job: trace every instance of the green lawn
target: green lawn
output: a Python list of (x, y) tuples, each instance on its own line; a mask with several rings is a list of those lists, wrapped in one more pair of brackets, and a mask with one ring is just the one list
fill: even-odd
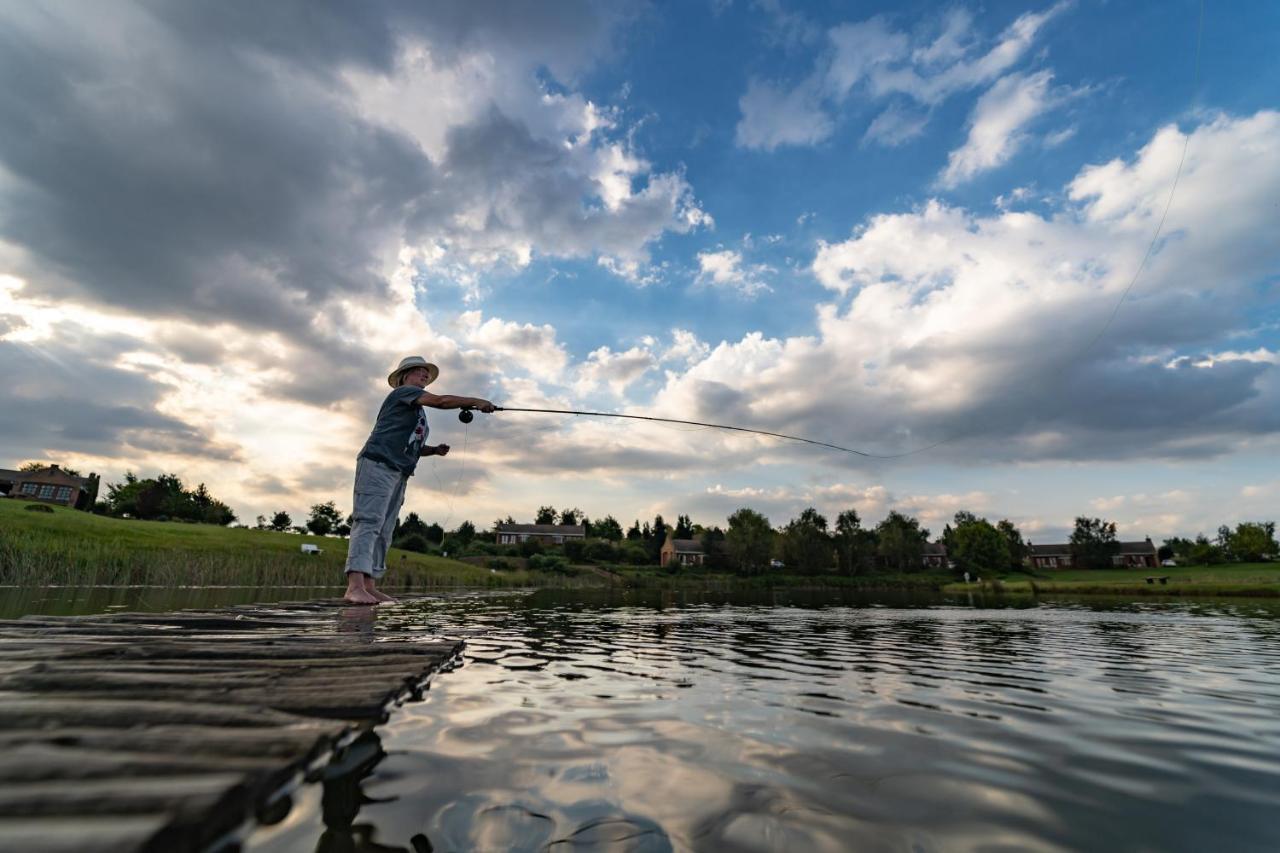
[[(155, 522), (108, 518), (55, 506), (52, 513), (27, 511), (27, 501), (0, 498), (0, 584), (34, 585), (156, 584), (161, 585), (341, 585), (348, 543), (346, 539), (172, 522)], [(522, 570), (497, 572), (449, 559), (392, 549), (386, 584), (399, 588), (454, 586), (487, 587), (565, 585), (566, 578)], [(302, 543), (316, 543), (325, 553), (315, 557), (301, 553)]]
[[(1059, 570), (1038, 570), (1034, 575), (1020, 572), (1010, 572), (1000, 576), (999, 583), (1003, 591), (1018, 593), (1044, 593), (1197, 596), (1249, 596), (1280, 597), (1280, 562), (1199, 566), (1091, 570), (1081, 569)], [(945, 588), (949, 593), (975, 589), (975, 584), (952, 583)], [(1167, 583), (1147, 583), (1146, 577), (1168, 577)]]
[[(1247, 582), (1280, 583), (1280, 562), (1267, 563), (1227, 564), (1204, 566), (1091, 570), (1083, 569), (1053, 570), (1037, 570), (1036, 575), (1037, 582), (1041, 579), (1051, 582), (1084, 581), (1093, 583), (1134, 582), (1145, 583), (1145, 578), (1167, 576), (1170, 583), (1224, 583)], [(1019, 580), (1019, 575), (1009, 575), (1010, 580)]]

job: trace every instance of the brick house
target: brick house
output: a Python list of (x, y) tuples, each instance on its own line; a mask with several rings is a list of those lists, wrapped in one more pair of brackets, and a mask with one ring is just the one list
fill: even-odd
[(945, 545), (941, 542), (931, 543), (926, 542), (923, 547), (922, 554), (922, 565), (927, 568), (949, 568), (949, 562)]
[(706, 556), (703, 548), (699, 540), (687, 539), (675, 539), (669, 532), (660, 552), (660, 565), (665, 567), (672, 563), (683, 566), (692, 565), (704, 565)]
[[(1117, 552), (1111, 556), (1112, 565), (1117, 568), (1157, 567), (1159, 563), (1157, 548), (1149, 537), (1141, 541), (1119, 542)], [(1029, 545), (1029, 552), (1026, 561), (1031, 568), (1056, 569), (1072, 568), (1074, 564), (1070, 546), (1066, 543), (1049, 545)]]
[(94, 472), (84, 478), (69, 473), (55, 465), (28, 471), (19, 471), (0, 469), (0, 494), (13, 498), (37, 501), (89, 510), (97, 499), (100, 478)]
[(497, 544), (517, 544), (532, 540), (550, 544), (562, 544), (569, 539), (586, 540), (586, 525), (504, 524), (497, 524), (495, 532)]

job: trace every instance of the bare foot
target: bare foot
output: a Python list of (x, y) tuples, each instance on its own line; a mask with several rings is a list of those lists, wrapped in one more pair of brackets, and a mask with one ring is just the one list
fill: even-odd
[(348, 586), (343, 599), (349, 603), (361, 605), (376, 605), (382, 600), (369, 591), (373, 584), (372, 579), (359, 572), (352, 572), (347, 574)]
[(372, 578), (365, 578), (365, 592), (373, 596), (379, 603), (397, 603), (396, 599), (389, 595), (376, 589), (375, 582)]

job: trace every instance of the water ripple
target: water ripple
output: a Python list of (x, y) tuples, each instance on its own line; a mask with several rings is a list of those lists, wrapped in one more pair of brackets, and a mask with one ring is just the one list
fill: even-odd
[(770, 606), (632, 601), (592, 604), (539, 594), (530, 598), (477, 597), (403, 608), (388, 617), (413, 622), (429, 634), (470, 638), (464, 667), (436, 679), (424, 701), (403, 706), (381, 732), (389, 755), (365, 782), (361, 821), (374, 828), (379, 844), (439, 850), (903, 850), (1280, 849), (1280, 630), (1276, 612), (1187, 605), (1101, 610), (1075, 606), (1006, 609)]

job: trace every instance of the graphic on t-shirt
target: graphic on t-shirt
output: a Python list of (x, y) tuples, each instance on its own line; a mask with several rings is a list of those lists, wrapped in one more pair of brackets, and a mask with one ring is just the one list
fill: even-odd
[(421, 455), (421, 451), (424, 444), (427, 432), (427, 421), (424, 409), (419, 408), (417, 423), (406, 447), (406, 453), (410, 459), (415, 459)]

